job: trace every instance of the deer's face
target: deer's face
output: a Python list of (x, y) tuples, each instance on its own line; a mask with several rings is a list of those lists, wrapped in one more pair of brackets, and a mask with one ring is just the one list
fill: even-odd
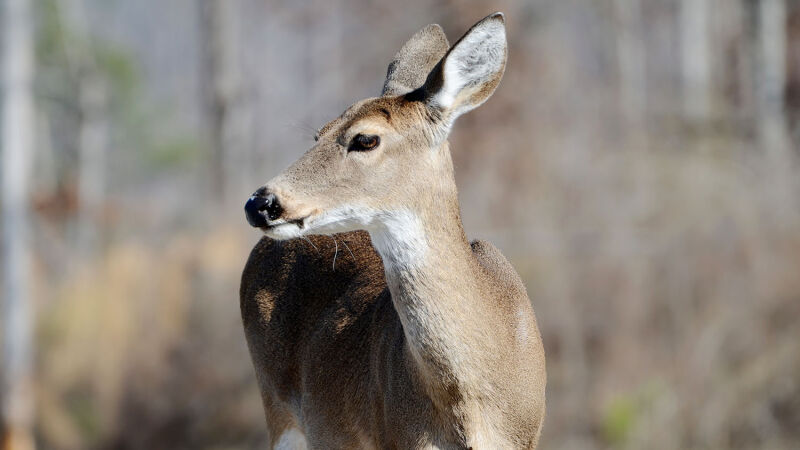
[(425, 104), (400, 96), (368, 99), (353, 105), (338, 118), (325, 125), (315, 137), (317, 143), (297, 161), (258, 190), (250, 201), (261, 205), (256, 214), (247, 214), (251, 224), (262, 228), (269, 236), (280, 239), (295, 237), (305, 234), (327, 234), (358, 229), (369, 229), (387, 215), (415, 203), (427, 185), (440, 176), (449, 176), (449, 153), (433, 148), (442, 144), (434, 138), (438, 125), (426, 118), (427, 110)]
[(502, 15), (492, 15), (477, 24), (450, 50), (440, 26), (428, 26), (416, 34), (401, 50), (390, 65), (382, 97), (367, 99), (353, 105), (339, 117), (324, 126), (316, 137), (316, 144), (291, 166), (256, 191), (246, 203), (245, 210), (249, 223), (275, 239), (286, 239), (309, 234), (329, 234), (360, 229), (370, 231), (399, 215), (431, 206), (438, 183), (452, 178), (452, 165), (446, 139), (455, 118), (479, 105), (491, 95), (501, 78), (506, 58), (505, 29)]

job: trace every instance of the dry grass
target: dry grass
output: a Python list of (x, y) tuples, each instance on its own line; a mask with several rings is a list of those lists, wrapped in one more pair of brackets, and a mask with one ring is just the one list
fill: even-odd
[(239, 321), (237, 292), (239, 272), (248, 247), (241, 234), (227, 228), (203, 236), (178, 238), (159, 248), (126, 243), (111, 247), (102, 259), (74, 267), (62, 286), (55, 287), (52, 303), (42, 310), (40, 321), (39, 399), (40, 435), (51, 448), (194, 448), (228, 444), (251, 446), (262, 437), (263, 416)]

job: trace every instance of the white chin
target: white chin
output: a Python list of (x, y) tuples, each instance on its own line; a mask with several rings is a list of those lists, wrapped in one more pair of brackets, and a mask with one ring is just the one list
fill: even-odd
[(263, 230), (265, 235), (273, 239), (278, 240), (286, 240), (299, 237), (303, 235), (301, 228), (297, 225), (293, 223), (285, 223), (269, 228)]

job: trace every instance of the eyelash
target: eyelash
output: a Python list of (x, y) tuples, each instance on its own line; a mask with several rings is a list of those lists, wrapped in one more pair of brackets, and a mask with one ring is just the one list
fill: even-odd
[(369, 135), (357, 134), (352, 140), (348, 148), (348, 151), (367, 151), (371, 150), (375, 148), (380, 144), (380, 140), (379, 136), (375, 135)]

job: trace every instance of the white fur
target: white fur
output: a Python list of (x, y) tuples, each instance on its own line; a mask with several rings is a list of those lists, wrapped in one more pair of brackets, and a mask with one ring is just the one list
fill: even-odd
[(388, 270), (398, 266), (411, 267), (422, 261), (428, 248), (428, 244), (422, 223), (418, 216), (409, 210), (387, 211), (353, 205), (343, 205), (316, 216), (306, 219), (303, 228), (293, 223), (280, 222), (264, 232), (270, 237), (279, 240), (296, 238), (309, 234), (332, 234), (357, 230), (365, 230), (369, 232), (374, 245)]
[(443, 109), (457, 108), (452, 116), (461, 115), (479, 104), (456, 105), (456, 98), (465, 88), (478, 86), (490, 80), (498, 71), (502, 71), (506, 44), (506, 35), (504, 23), (500, 20), (491, 19), (479, 24), (473, 29), (450, 51), (443, 64), (444, 78), (443, 86), (432, 98), (431, 103)]
[(401, 210), (384, 213), (380, 215), (379, 225), (368, 229), (374, 246), (382, 258), (387, 270), (391, 270), (401, 267), (413, 267), (421, 263), (424, 259), (429, 247), (422, 223), (418, 216), (409, 210)]
[(317, 216), (309, 218), (306, 222), (306, 228), (309, 234), (331, 234), (359, 230), (367, 230), (374, 225), (375, 219), (379, 212), (371, 208), (346, 204), (326, 211)]
[(273, 448), (273, 450), (306, 450), (308, 447), (307, 441), (304, 435), (296, 428), (286, 430), (282, 433), (278, 441)]
[(422, 224), (418, 216), (409, 210), (387, 211), (349, 205), (345, 205), (326, 212), (310, 222), (307, 228), (310, 232), (328, 234), (350, 231), (361, 229), (369, 232), (374, 246), (382, 258), (388, 269), (396, 265), (410, 266), (420, 262), (426, 253), (428, 245)]
[(281, 224), (273, 225), (272, 228), (267, 229), (263, 232), (271, 238), (278, 240), (285, 240), (299, 237), (304, 235), (303, 231), (297, 224), (291, 223), (283, 223)]

